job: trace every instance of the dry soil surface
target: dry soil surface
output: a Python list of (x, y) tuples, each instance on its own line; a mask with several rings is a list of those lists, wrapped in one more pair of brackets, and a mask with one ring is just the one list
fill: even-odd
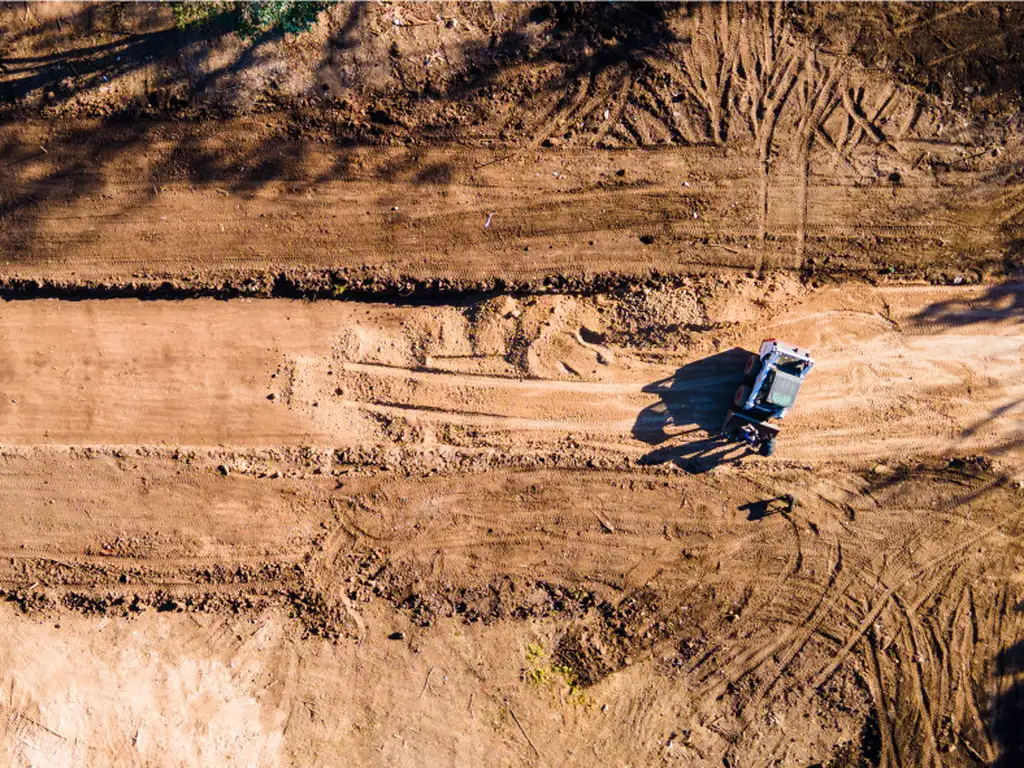
[[(178, 31), (168, 5), (42, 4), (0, 6), (0, 764), (16, 766), (479, 766), (1015, 766), (1024, 764), (1024, 337), (1021, 10), (997, 3), (928, 5), (360, 3), (331, 7), (305, 35), (239, 37), (225, 21)], [(718, 434), (748, 354), (773, 336), (810, 349), (816, 361), (771, 457), (758, 457)]]

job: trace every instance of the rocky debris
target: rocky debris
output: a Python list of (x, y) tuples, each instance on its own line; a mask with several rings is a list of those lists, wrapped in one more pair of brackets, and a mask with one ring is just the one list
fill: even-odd
[(354, 636), (357, 629), (356, 624), (339, 603), (328, 600), (322, 592), (304, 585), (286, 594), (292, 616), (300, 621), (306, 634), (321, 637), (328, 640), (336, 641), (345, 636)]
[(685, 344), (693, 333), (708, 327), (708, 318), (703, 302), (717, 289), (713, 283), (695, 282), (678, 286), (646, 285), (621, 293), (612, 308), (614, 319), (609, 325), (608, 342), (615, 345), (644, 347), (655, 346), (673, 346), (681, 342)]

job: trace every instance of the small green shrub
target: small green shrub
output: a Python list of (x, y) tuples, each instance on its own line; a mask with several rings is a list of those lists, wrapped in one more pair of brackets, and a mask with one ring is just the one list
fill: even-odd
[(529, 662), (534, 663), (544, 656), (544, 649), (540, 644), (528, 643), (526, 651), (526, 657)]
[(242, 26), (239, 33), (247, 37), (279, 29), (288, 34), (298, 34), (306, 31), (315, 24), (321, 12), (330, 6), (332, 2), (305, 2), (301, 0), (270, 0), (262, 2), (242, 3)]
[(181, 30), (191, 26), (201, 26), (210, 22), (216, 17), (224, 13), (234, 10), (235, 3), (231, 2), (176, 2), (171, 4), (176, 26)]
[(239, 2), (231, 0), (204, 2), (194, 0), (189, 2), (175, 2), (172, 7), (176, 25), (181, 28), (200, 26), (222, 19), (229, 21), (232, 28), (244, 39), (278, 31), (290, 34), (299, 34), (306, 31), (315, 24), (321, 12), (333, 5), (333, 1), (307, 2), (300, 0), (260, 0), (256, 2)]

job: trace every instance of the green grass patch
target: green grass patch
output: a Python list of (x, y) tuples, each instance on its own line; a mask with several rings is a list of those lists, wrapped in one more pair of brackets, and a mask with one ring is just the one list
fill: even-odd
[(574, 672), (570, 667), (550, 661), (543, 647), (539, 644), (529, 643), (525, 651), (527, 666), (523, 673), (523, 678), (526, 683), (536, 688), (549, 691), (559, 699), (563, 694), (566, 701), (578, 706), (588, 706), (590, 702), (579, 685)]

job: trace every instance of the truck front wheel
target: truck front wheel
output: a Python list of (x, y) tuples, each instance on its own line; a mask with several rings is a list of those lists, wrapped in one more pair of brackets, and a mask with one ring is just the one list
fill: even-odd
[(752, 389), (746, 385), (742, 385), (735, 392), (733, 400), (735, 406), (739, 408), (745, 408), (747, 399), (749, 398)]

